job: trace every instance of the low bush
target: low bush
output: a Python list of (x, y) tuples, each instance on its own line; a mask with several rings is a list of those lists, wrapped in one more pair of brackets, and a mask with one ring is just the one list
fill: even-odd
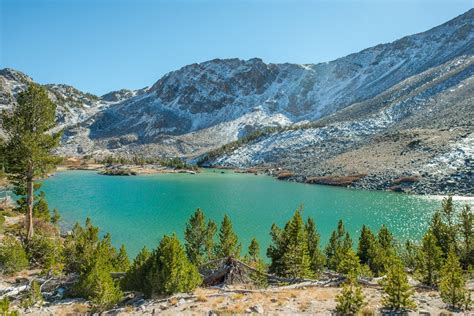
[(20, 271), (28, 267), (28, 261), (26, 253), (20, 241), (15, 238), (11, 236), (7, 236), (0, 242), (0, 272), (4, 274), (12, 274), (16, 272)]

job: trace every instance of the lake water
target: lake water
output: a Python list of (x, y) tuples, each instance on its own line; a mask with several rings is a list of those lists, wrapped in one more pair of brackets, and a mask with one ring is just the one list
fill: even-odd
[(197, 207), (201, 208), (205, 214), (217, 222), (221, 221), (225, 212), (229, 215), (239, 236), (245, 250), (253, 236), (260, 241), (263, 255), (270, 240), (269, 233), (272, 223), (283, 225), (290, 218), (297, 207), (304, 204), (304, 216), (314, 217), (324, 245), (339, 219), (343, 219), (355, 242), (363, 223), (376, 230), (385, 223), (398, 239), (419, 238), (425, 230), (432, 214), (440, 205), (440, 197), (418, 196), (387, 192), (375, 192), (316, 185), (311, 185), (281, 181), (264, 175), (238, 174), (231, 171), (206, 170), (199, 174), (162, 174), (124, 177), (99, 175), (91, 171), (73, 171), (59, 172), (44, 181), (43, 188), (51, 208), (57, 208), (62, 216), (62, 225), (68, 229), (77, 221), (82, 223), (89, 216), (102, 232), (110, 232), (115, 245), (125, 244), (131, 256), (135, 256), (144, 244), (153, 249), (164, 234), (176, 233), (182, 238), (186, 222)]

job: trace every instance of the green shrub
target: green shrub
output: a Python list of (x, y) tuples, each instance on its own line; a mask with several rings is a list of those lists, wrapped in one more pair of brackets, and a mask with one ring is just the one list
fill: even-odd
[(0, 271), (5, 274), (12, 274), (16, 272), (20, 271), (28, 267), (28, 261), (27, 256), (25, 250), (20, 242), (15, 238), (11, 236), (7, 236), (0, 242)]
[(119, 302), (123, 295), (117, 282), (113, 280), (107, 267), (98, 263), (88, 271), (82, 274), (78, 283), (75, 287), (76, 293), (91, 301), (92, 309), (93, 311), (98, 312), (108, 309)]
[(336, 310), (339, 314), (346, 315), (355, 315), (366, 305), (365, 298), (363, 294), (360, 286), (357, 281), (357, 278), (355, 274), (349, 273), (347, 280), (343, 286), (341, 293), (336, 296), (336, 301), (337, 303)]
[(29, 308), (37, 304), (41, 305), (44, 301), (43, 297), (41, 293), (40, 286), (37, 281), (33, 281), (31, 284), (30, 288), (27, 295), (23, 298), (22, 299), (20, 303), (21, 307), (26, 308), (24, 309)]
[(43, 236), (37, 234), (32, 238), (28, 244), (27, 251), (28, 249), (28, 255), (31, 265), (40, 267), (42, 270), (42, 274), (51, 273), (58, 275), (63, 271), (64, 265), (64, 254), (63, 256), (64, 248), (62, 242), (59, 238)]
[(18, 311), (10, 311), (10, 302), (8, 298), (9, 297), (4, 297), (0, 302), (0, 314), (3, 316), (19, 316), (19, 315)]
[(407, 276), (404, 270), (404, 267), (401, 261), (397, 258), (392, 258), (390, 266), (387, 271), (386, 279), (382, 281), (383, 289), (385, 293), (382, 300), (383, 306), (391, 310), (400, 311), (412, 309), (416, 307), (415, 303), (412, 298), (413, 290), (409, 285)]
[(441, 277), (439, 285), (441, 298), (450, 308), (469, 309), (471, 304), (471, 300), (469, 291), (466, 287), (466, 280), (460, 265), (459, 259), (453, 251), (450, 251), (447, 259), (440, 273)]

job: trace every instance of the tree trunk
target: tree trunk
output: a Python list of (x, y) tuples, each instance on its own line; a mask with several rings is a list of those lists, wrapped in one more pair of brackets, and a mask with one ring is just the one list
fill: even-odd
[(33, 177), (32, 175), (27, 177), (27, 207), (26, 222), (27, 236), (27, 240), (29, 240), (33, 237), (34, 233), (33, 222), (33, 214), (34, 192), (34, 188)]

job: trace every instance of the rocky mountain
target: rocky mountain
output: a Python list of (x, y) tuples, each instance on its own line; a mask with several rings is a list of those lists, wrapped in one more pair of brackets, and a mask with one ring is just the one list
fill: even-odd
[[(164, 153), (176, 155), (195, 155), (243, 136), (255, 130), (267, 126), (283, 126), (305, 121), (311, 121), (325, 117), (355, 103), (370, 99), (392, 87), (403, 80), (463, 55), (472, 55), (474, 48), (473, 16), (474, 9), (427, 32), (405, 37), (392, 43), (379, 45), (328, 63), (304, 65), (292, 64), (267, 64), (257, 58), (244, 61), (239, 59), (215, 60), (186, 66), (163, 77), (144, 93), (126, 100), (97, 114), (85, 126), (88, 137), (87, 151), (106, 149), (113, 151), (136, 151), (138, 147), (148, 149), (149, 154)], [(78, 142), (84, 148), (84, 131), (74, 131), (80, 140), (74, 143), (72, 133), (67, 151), (72, 155)]]
[[(106, 154), (128, 155), (139, 153), (149, 156), (181, 156), (190, 159), (197, 157), (209, 165), (224, 165), (240, 167), (262, 166), (287, 169), (291, 179), (310, 182), (323, 181), (317, 177), (362, 174), (354, 186), (403, 187), (408, 183), (393, 181), (401, 177), (417, 177), (408, 186), (419, 192), (449, 192), (450, 188), (439, 188), (439, 182), (448, 178), (467, 185), (453, 188), (454, 191), (472, 194), (472, 122), (473, 108), (474, 8), (448, 22), (425, 32), (405, 37), (391, 43), (378, 45), (327, 63), (311, 64), (268, 64), (257, 58), (248, 60), (220, 59), (189, 65), (165, 75), (149, 88), (133, 91), (124, 89), (96, 97), (63, 85), (45, 85), (58, 105), (58, 122), (66, 129), (60, 153), (67, 155)], [(4, 107), (14, 102), (14, 96), (31, 78), (9, 69), (0, 71), (0, 102)], [(215, 149), (261, 130), (267, 131), (262, 136), (245, 138), (236, 145), (220, 150)], [(205, 154), (214, 149), (213, 155)]]

